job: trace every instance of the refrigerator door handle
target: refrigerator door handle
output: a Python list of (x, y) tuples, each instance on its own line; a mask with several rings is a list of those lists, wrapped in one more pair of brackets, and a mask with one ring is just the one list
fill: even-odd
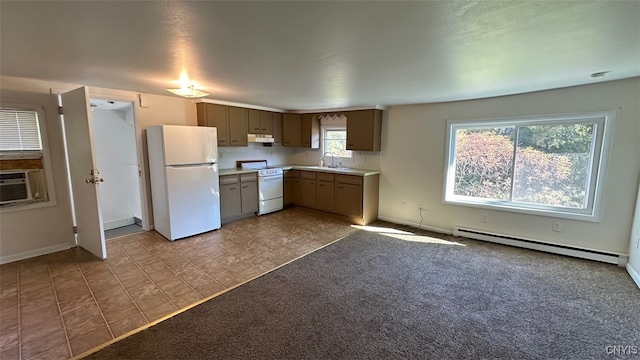
[(169, 167), (180, 168), (191, 167), (210, 166), (214, 165), (216, 163), (200, 163), (198, 164), (182, 164), (166, 165)]

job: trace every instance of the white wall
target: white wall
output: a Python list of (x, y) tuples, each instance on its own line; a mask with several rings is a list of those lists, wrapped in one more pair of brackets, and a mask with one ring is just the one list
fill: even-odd
[(24, 258), (43, 254), (68, 248), (74, 245), (73, 224), (69, 208), (69, 198), (66, 177), (64, 154), (62, 139), (62, 128), (57, 113), (57, 104), (53, 103), (48, 91), (44, 91), (11, 79), (1, 78), (0, 98), (1, 104), (15, 104), (34, 105), (40, 107), (44, 110), (44, 119), (39, 119), (44, 126), (42, 131), (47, 140), (52, 166), (44, 171), (53, 173), (53, 184), (49, 184), (49, 194), (52, 199), (45, 207), (24, 211), (17, 211), (0, 213), (0, 264)]
[[(447, 231), (458, 225), (580, 247), (626, 254), (630, 249), (629, 243), (640, 168), (640, 150), (638, 142), (640, 131), (640, 109), (637, 104), (640, 93), (640, 78), (505, 97), (450, 103), (396, 106), (386, 109), (383, 119), (382, 149), (380, 153), (356, 152), (353, 168), (381, 169), (380, 216), (397, 222), (417, 224), (420, 220), (416, 204), (422, 204), (425, 225)], [(489, 213), (489, 223), (481, 223), (479, 209), (441, 204), (442, 190), (446, 119), (473, 119), (608, 110), (620, 108), (614, 129), (613, 145), (605, 190), (602, 221), (598, 223), (562, 220), (562, 233), (551, 232), (552, 219), (540, 216), (481, 210)], [(51, 149), (57, 206), (0, 215), (0, 260), (15, 259), (62, 246), (69, 246), (73, 236), (65, 176), (62, 134), (54, 104), (50, 103), (49, 88), (64, 92), (79, 86), (7, 77), (2, 77), (0, 95), (3, 102), (38, 104), (46, 109), (47, 133)], [(89, 88), (92, 97), (136, 102), (136, 137), (146, 190), (142, 195), (144, 204), (142, 211), (152, 220), (145, 128), (152, 125), (170, 124), (181, 125), (196, 125), (196, 108), (192, 101), (171, 96), (143, 95), (142, 107), (138, 107), (138, 94), (116, 90)], [(319, 150), (279, 148), (264, 148), (258, 144), (251, 144), (246, 148), (221, 148), (221, 168), (235, 167), (235, 160), (267, 159), (270, 164), (289, 164), (316, 165), (321, 155)], [(637, 256), (630, 261), (637, 270), (640, 266)]]
[(110, 110), (94, 109), (91, 114), (94, 128), (94, 147), (97, 166), (100, 172), (100, 177), (106, 180), (99, 185), (100, 196), (100, 204), (105, 230), (127, 225), (134, 223), (134, 217), (141, 218), (141, 202), (138, 172), (138, 164), (134, 122), (127, 117), (132, 115), (130, 110), (128, 115), (124, 110)]
[[(640, 163), (639, 140), (640, 109), (637, 102), (640, 97), (640, 78), (623, 80), (512, 96), (466, 101), (434, 104), (394, 106), (386, 110), (383, 120), (382, 151), (380, 157), (381, 180), (379, 216), (399, 222), (416, 224), (420, 221), (417, 203), (423, 206), (424, 225), (450, 232), (454, 226), (462, 226), (578, 247), (624, 254), (628, 254), (629, 242)], [(442, 204), (446, 119), (485, 119), (547, 114), (574, 113), (619, 109), (614, 126), (613, 141), (603, 200), (602, 222), (594, 223), (561, 219), (562, 233), (552, 232), (552, 218)], [(481, 223), (481, 212), (489, 213), (489, 222)]]
[[(42, 106), (45, 110), (47, 132), (50, 148), (54, 178), (54, 187), (50, 189), (57, 199), (57, 204), (51, 207), (0, 214), (0, 263), (12, 261), (67, 248), (73, 245), (74, 241), (64, 158), (64, 150), (62, 140), (62, 130), (57, 113), (57, 104), (51, 101), (49, 93), (51, 88), (55, 92), (65, 92), (81, 86), (72, 84), (50, 82), (20, 78), (1, 76), (0, 81), (2, 85), (0, 92), (0, 98), (3, 103), (16, 103)], [(146, 149), (146, 140), (144, 129), (149, 126), (166, 124), (181, 125), (197, 125), (196, 108), (193, 101), (170, 96), (143, 95), (143, 107), (138, 107), (138, 93), (109, 89), (89, 88), (91, 97), (125, 101), (133, 101), (136, 105), (135, 111), (136, 123), (136, 140), (140, 153), (137, 161), (143, 164), (142, 172), (145, 180), (146, 192), (141, 194), (146, 205), (142, 209), (143, 213), (147, 211), (147, 218), (152, 220), (150, 190), (148, 175), (148, 165)]]

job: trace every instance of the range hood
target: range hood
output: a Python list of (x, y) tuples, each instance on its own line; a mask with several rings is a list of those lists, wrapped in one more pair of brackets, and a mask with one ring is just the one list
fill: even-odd
[(274, 141), (273, 137), (272, 135), (262, 134), (248, 134), (248, 142), (251, 143), (273, 143)]

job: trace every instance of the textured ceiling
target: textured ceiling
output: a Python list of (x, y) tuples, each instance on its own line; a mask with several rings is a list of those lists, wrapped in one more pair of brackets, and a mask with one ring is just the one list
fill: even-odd
[[(55, 1), (4, 1), (0, 2), (0, 75), (13, 76), (156, 94), (170, 95), (164, 88), (175, 87), (182, 70), (214, 99), (276, 108), (301, 110), (450, 101), (512, 94), (640, 76), (640, 1), (439, 1), (417, 2), (305, 2)], [(590, 79), (589, 74), (609, 70), (604, 78)]]

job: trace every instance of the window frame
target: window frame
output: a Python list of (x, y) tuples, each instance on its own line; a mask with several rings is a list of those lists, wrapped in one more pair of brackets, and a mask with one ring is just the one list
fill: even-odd
[(335, 156), (336, 166), (338, 166), (337, 162), (343, 164), (353, 164), (355, 155), (355, 151), (346, 149), (346, 133), (347, 129), (346, 124), (346, 118), (345, 116), (344, 121), (340, 120), (328, 119), (321, 118), (320, 131), (320, 149), (323, 157), (326, 152), (327, 152), (326, 147), (327, 135), (327, 131), (345, 131), (345, 151), (350, 151), (352, 157)]
[(18, 159), (41, 158), (44, 172), (44, 177), (47, 188), (48, 199), (29, 203), (17, 203), (10, 206), (4, 206), (0, 207), (0, 214), (57, 206), (57, 195), (54, 181), (48, 136), (48, 129), (45, 114), (45, 109), (41, 106), (30, 104), (0, 103), (0, 107), (7, 108), (31, 111), (36, 112), (42, 150), (6, 151), (0, 151), (0, 159)]
[[(532, 116), (479, 120), (446, 120), (446, 140), (442, 202), (446, 204), (544, 216), (593, 222), (599, 222), (601, 218), (601, 207), (607, 167), (611, 144), (613, 125), (615, 121), (616, 110), (584, 113)], [(504, 127), (513, 126), (517, 128), (521, 127), (538, 125), (557, 125), (583, 123), (595, 123), (594, 143), (592, 147), (589, 165), (588, 188), (586, 202), (587, 206), (583, 209), (527, 203), (514, 202), (510, 200), (492, 200), (453, 194), (455, 179), (456, 130), (461, 129), (475, 128), (473, 129)], [(517, 148), (517, 137), (514, 143), (514, 155)], [(511, 162), (514, 166), (516, 160), (515, 155)]]

